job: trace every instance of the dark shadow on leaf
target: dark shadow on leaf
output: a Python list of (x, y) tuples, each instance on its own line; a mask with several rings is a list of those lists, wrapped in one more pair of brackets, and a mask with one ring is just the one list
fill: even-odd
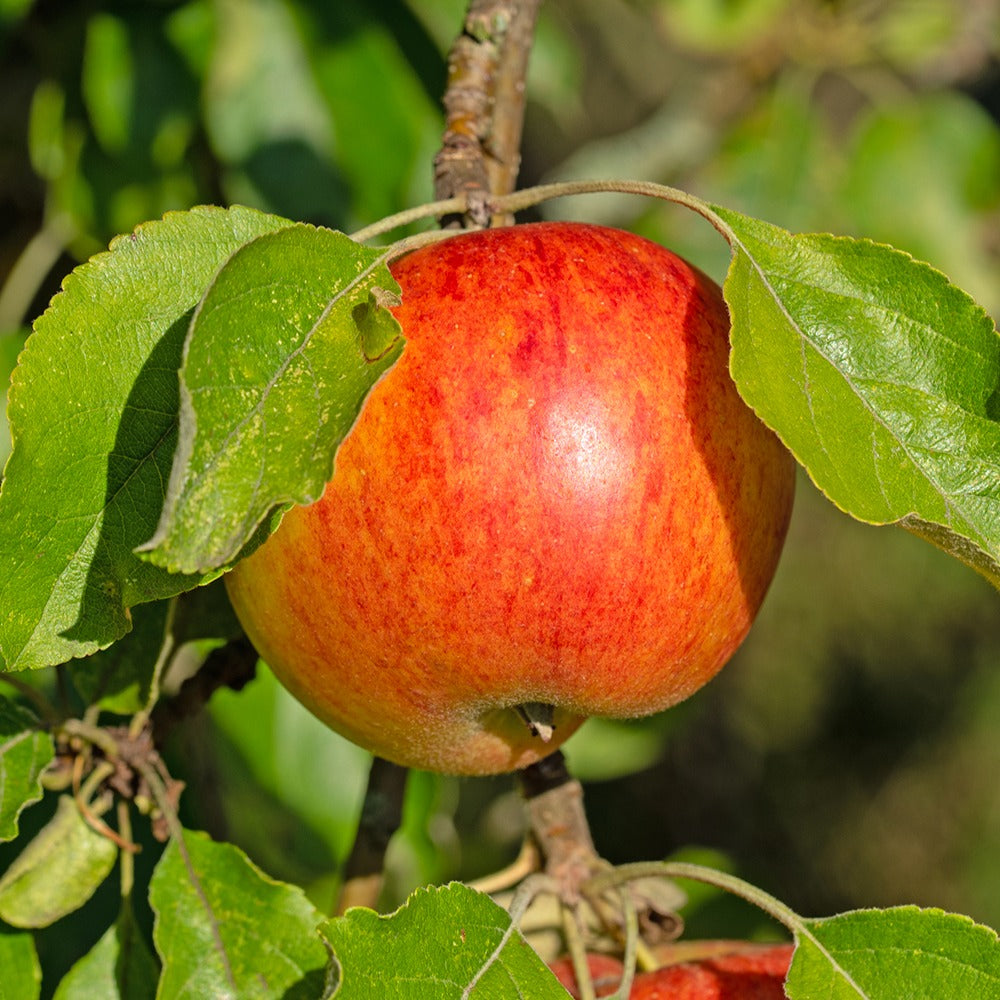
[(125, 405), (112, 450), (108, 458), (104, 511), (77, 622), (63, 634), (66, 638), (81, 641), (107, 641), (107, 619), (120, 617), (122, 632), (129, 631), (128, 607), (189, 589), (197, 578), (177, 576), (172, 579), (166, 572), (140, 559), (133, 551), (152, 536), (159, 519), (176, 445), (179, 403), (179, 374), (183, 345), (191, 313), (181, 316), (166, 330), (139, 371)]
[(988, 419), (995, 421), (1000, 421), (1000, 385), (997, 385), (986, 401), (985, 408), (985, 414)]
[(326, 970), (317, 969), (309, 972), (300, 980), (288, 988), (283, 994), (281, 1000), (316, 1000), (320, 997), (328, 995), (326, 991), (327, 981)]

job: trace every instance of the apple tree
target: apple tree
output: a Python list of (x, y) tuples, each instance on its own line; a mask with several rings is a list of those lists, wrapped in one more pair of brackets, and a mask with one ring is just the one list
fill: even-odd
[[(330, 5), (282, 0), (145, 7), (114, 3), (61, 13), (27, 2), (0, 4), (8, 92), (22, 97), (3, 125), (22, 150), (3, 192), (13, 224), (0, 300), (0, 362), (9, 378), (0, 519), (0, 996), (478, 997), (595, 995), (595, 987), (637, 996), (680, 966), (707, 977), (760, 975), (791, 997), (1000, 997), (996, 847), (996, 600), (1000, 571), (1000, 344), (996, 328), (1000, 133), (994, 120), (997, 5), (829, 5), (758, 0), (725, 10), (697, 3), (488, 2)], [(717, 681), (677, 708), (633, 723), (592, 718), (566, 746), (509, 776), (462, 779), (399, 767), (329, 732), (278, 685), (232, 611), (224, 579), (277, 530), (285, 512), (317, 500), (370, 395), (408, 351), (392, 268), (412, 249), (440, 247), (455, 231), (558, 217), (611, 224), (670, 246), (722, 280), (730, 323), (729, 372), (742, 398), (797, 462), (799, 499), (782, 568), (747, 644)], [(534, 739), (553, 721), (535, 702), (520, 714)]]

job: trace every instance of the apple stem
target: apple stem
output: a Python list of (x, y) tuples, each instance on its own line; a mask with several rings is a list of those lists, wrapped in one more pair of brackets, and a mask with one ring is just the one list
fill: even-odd
[[(629, 194), (666, 201), (681, 205), (701, 215), (731, 244), (736, 240), (735, 234), (708, 202), (680, 189), (658, 183), (625, 179), (563, 181), (539, 185), (496, 196), (486, 195), (486, 207), (476, 209), (495, 219), (534, 207), (552, 199), (602, 193)], [(358, 242), (364, 242), (426, 218), (463, 212), (468, 219), (473, 212), (473, 203), (483, 198), (481, 193), (460, 192), (448, 199), (415, 206), (377, 221), (351, 234), (351, 238)]]
[(528, 800), (537, 795), (574, 780), (568, 770), (564, 754), (558, 750), (551, 754), (515, 773), (516, 780), (523, 797)]
[(563, 754), (557, 751), (517, 773), (518, 783), (526, 804), (530, 835), (535, 841), (545, 870), (565, 891), (565, 898), (573, 902), (579, 895), (577, 888), (600, 863), (584, 808), (582, 784), (570, 776)]

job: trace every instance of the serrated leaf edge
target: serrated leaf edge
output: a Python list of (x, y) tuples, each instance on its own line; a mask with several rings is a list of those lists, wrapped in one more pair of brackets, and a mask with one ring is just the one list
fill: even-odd
[[(995, 586), (1000, 587), (1000, 551), (992, 552), (978, 540), (970, 538), (950, 525), (927, 521), (912, 510), (892, 520), (877, 520), (861, 517), (847, 509), (830, 494), (829, 490), (818, 482), (809, 467), (794, 450), (780, 430), (767, 424), (804, 469), (818, 490), (841, 511), (864, 523), (882, 526), (897, 525), (916, 534), (957, 558), (985, 577)], [(823, 242), (869, 248), (908, 262), (943, 284), (943, 289), (964, 299), (964, 307), (969, 310), (970, 322), (988, 324), (999, 339), (1000, 333), (987, 310), (939, 269), (894, 246), (867, 238), (859, 238), (820, 232), (795, 234), (762, 220), (752, 219), (774, 230), (793, 243)], [(738, 254), (742, 254), (792, 328), (796, 331), (803, 343), (807, 343), (830, 365), (830, 360), (813, 342), (788, 311), (783, 301), (752, 254), (726, 220), (726, 215), (742, 215), (731, 210), (710, 204), (707, 209), (720, 221), (717, 225), (734, 250), (733, 268)], [(910, 458), (913, 467), (944, 500), (947, 509), (962, 510), (935, 480), (867, 403), (863, 394), (855, 391), (854, 395), (870, 413), (874, 422), (885, 429)], [(744, 397), (744, 401), (767, 423), (752, 401)], [(850, 385), (850, 380), (835, 367), (839, 377)], [(817, 290), (827, 293), (820, 285)]]

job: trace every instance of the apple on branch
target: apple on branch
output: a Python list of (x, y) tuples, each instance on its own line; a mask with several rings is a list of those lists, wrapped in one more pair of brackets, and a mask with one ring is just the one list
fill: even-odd
[(233, 605), (258, 651), (292, 693), (333, 729), (382, 757), (407, 766), (450, 773), (485, 774), (521, 769), (554, 751), (590, 716), (629, 718), (658, 712), (685, 699), (717, 673), (746, 636), (775, 571), (794, 499), (794, 462), (785, 448), (742, 401), (729, 374), (729, 315), (717, 285), (670, 251), (627, 232), (583, 224), (536, 223), (462, 234), (410, 253), (392, 265), (403, 303), (393, 309), (408, 342), (401, 358), (374, 390), (337, 456), (334, 476), (319, 502), (289, 511), (272, 537), (225, 578)]
[[(793, 944), (755, 944), (747, 942), (696, 941), (668, 945), (661, 956), (665, 961), (657, 970), (638, 973), (633, 980), (629, 1000), (785, 1000), (784, 983), (793, 955)], [(622, 963), (611, 956), (596, 953), (587, 956), (588, 969), (597, 998), (608, 996), (617, 991), (623, 972)], [(580, 992), (570, 959), (564, 958), (551, 963), (552, 970), (571, 996), (577, 998)]]

